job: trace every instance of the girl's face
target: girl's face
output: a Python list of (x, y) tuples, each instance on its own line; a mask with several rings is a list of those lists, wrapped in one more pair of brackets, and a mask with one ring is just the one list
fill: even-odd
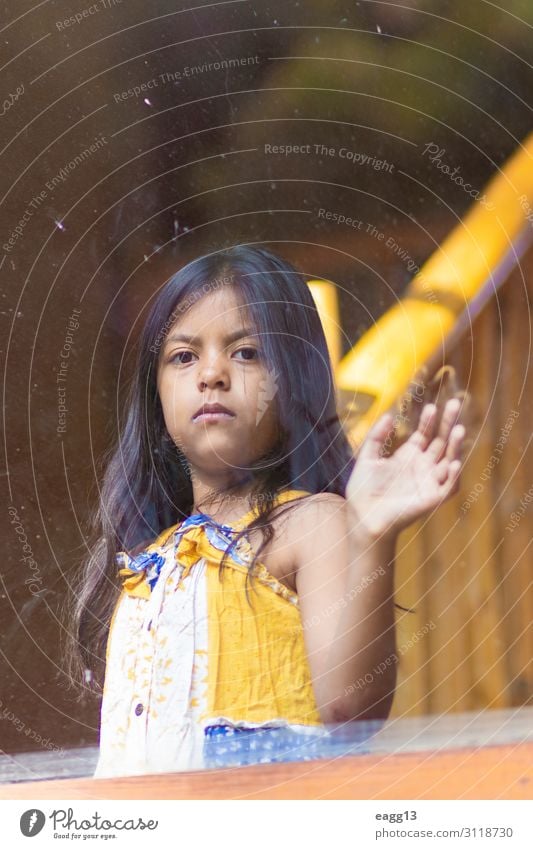
[[(279, 438), (275, 375), (268, 368), (262, 353), (261, 340), (231, 286), (223, 286), (212, 293), (202, 296), (171, 326), (162, 349), (158, 369), (157, 384), (167, 430), (173, 441), (185, 456), (193, 471), (218, 474), (239, 473), (271, 448)], [(200, 413), (202, 406), (220, 404), (228, 410), (227, 414)]]

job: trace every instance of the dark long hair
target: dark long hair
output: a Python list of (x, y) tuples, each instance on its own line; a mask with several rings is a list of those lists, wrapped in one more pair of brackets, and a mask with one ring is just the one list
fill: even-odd
[(119, 439), (108, 460), (98, 506), (91, 521), (95, 542), (83, 567), (82, 588), (73, 602), (74, 625), (69, 653), (70, 681), (86, 681), (89, 669), (96, 689), (100, 689), (105, 665), (105, 649), (111, 616), (121, 590), (114, 557), (121, 550), (134, 553), (166, 529), (190, 515), (194, 495), (185, 457), (170, 439), (166, 429), (156, 383), (159, 358), (166, 333), (185, 309), (215, 287), (230, 284), (239, 295), (259, 335), (266, 360), (276, 375), (280, 433), (278, 444), (252, 467), (251, 503), (259, 512), (251, 527), (261, 527), (264, 540), (255, 555), (256, 559), (274, 533), (270, 518), (275, 496), (281, 488), (298, 488), (313, 494), (323, 492), (343, 494), (355, 461), (353, 452), (338, 417), (332, 369), (322, 325), (304, 275), (285, 260), (263, 247), (240, 245), (196, 259), (177, 272), (157, 294), (139, 339), (135, 373), (124, 408), (124, 421), (119, 423)]

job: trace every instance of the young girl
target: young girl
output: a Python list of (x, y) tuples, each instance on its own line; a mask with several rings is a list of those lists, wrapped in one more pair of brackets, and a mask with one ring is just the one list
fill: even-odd
[(396, 671), (393, 588), (395, 541), (400, 530), (438, 505), (458, 489), (464, 428), (456, 423), (461, 402), (452, 398), (439, 418), (435, 405), (424, 406), (417, 431), (390, 457), (383, 448), (394, 427), (391, 415), (384, 415), (373, 428), (355, 460), (337, 414), (333, 376), (321, 322), (304, 277), (288, 263), (264, 248), (239, 246), (193, 261), (172, 277), (156, 298), (141, 336), (136, 371), (118, 444), (107, 468), (96, 523), (100, 539), (87, 565), (83, 589), (77, 604), (78, 665), (101, 683), (105, 664), (98, 777), (312, 757), (322, 751), (316, 743), (351, 720), (386, 719), (393, 699)]

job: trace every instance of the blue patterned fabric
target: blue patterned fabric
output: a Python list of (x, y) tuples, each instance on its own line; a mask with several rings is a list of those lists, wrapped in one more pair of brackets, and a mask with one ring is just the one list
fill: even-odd
[(145, 576), (151, 590), (153, 590), (165, 561), (164, 557), (156, 552), (143, 552), (135, 557), (131, 557), (124, 552), (118, 552), (116, 556), (116, 562), (119, 568), (127, 568), (134, 572), (138, 573), (145, 572)]
[[(213, 546), (223, 552), (227, 549), (237, 531), (230, 526), (217, 523), (208, 515), (200, 512), (190, 516), (180, 524), (175, 533), (176, 547), (179, 545), (179, 541), (187, 532), (190, 528), (205, 525), (206, 537)], [(119, 568), (127, 568), (136, 573), (146, 572), (145, 578), (152, 592), (165, 562), (164, 557), (157, 552), (144, 551), (132, 558), (125, 552), (121, 551), (116, 554), (116, 563)], [(238, 546), (231, 551), (232, 558), (240, 565), (247, 565), (247, 560), (240, 556)]]
[[(227, 525), (219, 525), (212, 520), (209, 516), (204, 516), (205, 526), (205, 532), (208, 540), (214, 547), (221, 551), (225, 551), (231, 542), (234, 535), (236, 535), (237, 530)], [(247, 565), (247, 561), (240, 556), (238, 546), (232, 548), (231, 553), (232, 559), (240, 565)]]
[(263, 763), (279, 763), (339, 757), (343, 755), (368, 753), (369, 749), (362, 745), (368, 737), (368, 732), (357, 736), (352, 729), (350, 734), (331, 734), (325, 729), (318, 733), (308, 734), (287, 726), (263, 726), (259, 728), (243, 728), (226, 725), (211, 725), (204, 728), (204, 760), (206, 768), (214, 768), (249, 765)]

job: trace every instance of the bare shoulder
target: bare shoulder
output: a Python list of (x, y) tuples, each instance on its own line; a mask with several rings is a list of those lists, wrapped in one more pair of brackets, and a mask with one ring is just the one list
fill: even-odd
[(289, 514), (298, 517), (300, 522), (309, 522), (321, 515), (324, 515), (330, 518), (339, 513), (344, 515), (346, 500), (343, 496), (333, 493), (324, 492), (314, 494), (292, 502), (293, 508)]
[(313, 533), (319, 527), (323, 527), (325, 523), (334, 522), (345, 522), (346, 511), (345, 513), (346, 500), (343, 496), (333, 493), (317, 493), (276, 507), (272, 514), (272, 518), (276, 536), (284, 536), (286, 544), (306, 533)]
[[(271, 574), (295, 592), (297, 591), (296, 578), (301, 562), (309, 562), (309, 553), (316, 549), (318, 536), (323, 543), (345, 535), (346, 519), (345, 505), (346, 501), (343, 496), (332, 493), (318, 493), (277, 506), (271, 513), (271, 518), (274, 534), (272, 538), (261, 552), (259, 558)], [(258, 529), (250, 534), (250, 542), (255, 549), (260, 543), (261, 533)]]
[(289, 520), (286, 527), (286, 533), (291, 546), (292, 557), (297, 570), (302, 563), (309, 562), (309, 556), (315, 549), (319, 541), (320, 547), (346, 535), (346, 524), (347, 520), (346, 505), (346, 499), (341, 495), (333, 493), (317, 493), (296, 503), (293, 510), (289, 514)]

